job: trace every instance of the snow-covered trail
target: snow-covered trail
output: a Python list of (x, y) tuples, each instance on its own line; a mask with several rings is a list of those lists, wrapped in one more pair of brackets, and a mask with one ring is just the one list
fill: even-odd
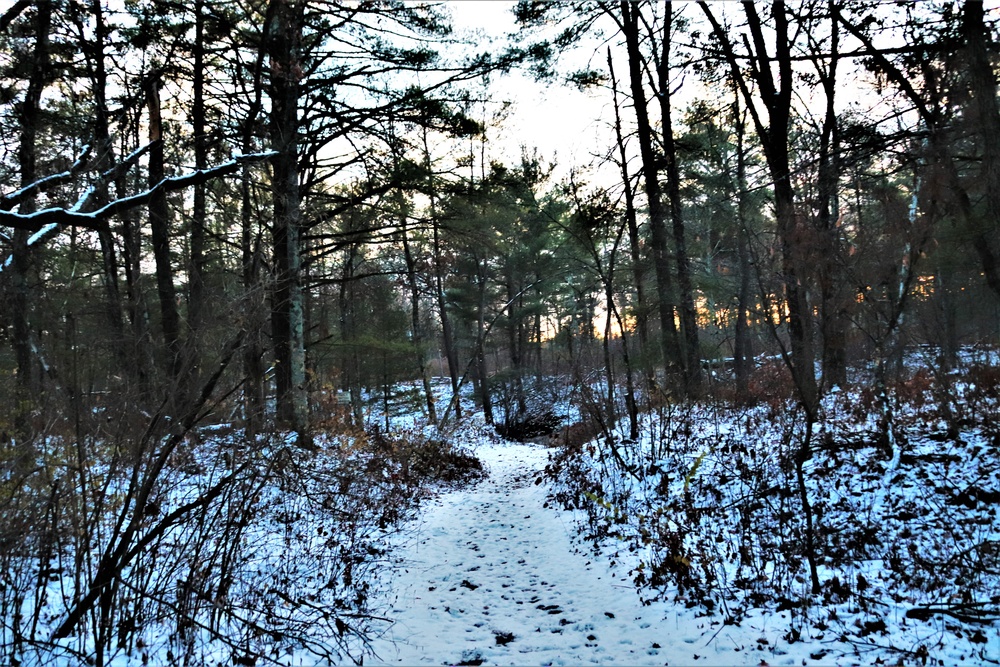
[(679, 605), (643, 606), (624, 572), (614, 573), (603, 559), (590, 558), (573, 543), (569, 514), (546, 506), (546, 483), (536, 484), (550, 451), (534, 445), (498, 444), (481, 446), (477, 452), (490, 476), (467, 488), (446, 493), (426, 505), (396, 555), (404, 559), (404, 569), (397, 574), (392, 586), (396, 598), (390, 615), (396, 622), (373, 644), (377, 657), (366, 664), (557, 664), (759, 664), (762, 656), (725, 630), (718, 634), (719, 620), (699, 619)]

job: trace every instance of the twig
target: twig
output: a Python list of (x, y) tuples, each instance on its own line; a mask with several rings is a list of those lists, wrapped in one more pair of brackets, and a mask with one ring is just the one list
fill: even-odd
[(981, 623), (989, 623), (996, 620), (1000, 620), (1000, 609), (977, 609), (990, 603), (980, 602), (967, 603), (936, 607), (932, 606), (920, 606), (909, 609), (905, 614), (907, 618), (914, 618), (920, 620), (927, 620), (934, 614), (947, 615), (964, 622)]

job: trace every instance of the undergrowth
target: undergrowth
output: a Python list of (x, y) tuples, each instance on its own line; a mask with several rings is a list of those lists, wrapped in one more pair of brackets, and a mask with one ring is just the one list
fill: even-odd
[(382, 620), (371, 604), (388, 561), (386, 540), (434, 485), (466, 483), (482, 474), (480, 461), (443, 438), (429, 440), (417, 433), (347, 432), (316, 433), (309, 449), (290, 444), (292, 439), (273, 433), (249, 439), (235, 427), (180, 428), (163, 419), (123, 419), (98, 421), (90, 432), (53, 431), (26, 447), (0, 447), (5, 467), (0, 471), (0, 659), (7, 664), (109, 664), (119, 661), (145, 665), (268, 664), (294, 652), (338, 664), (362, 659), (371, 627)]
[(997, 370), (976, 364), (948, 377), (946, 386), (926, 371), (901, 378), (891, 389), (897, 450), (885, 450), (877, 398), (864, 388), (828, 394), (804, 468), (815, 525), (815, 546), (822, 585), (819, 595), (812, 595), (805, 551), (805, 520), (795, 476), (795, 457), (805, 427), (794, 402), (775, 385), (752, 400), (664, 406), (644, 416), (643, 440), (601, 439), (559, 447), (546, 471), (555, 481), (554, 498), (565, 507), (581, 512), (584, 538), (629, 568), (635, 585), (644, 599), (672, 598), (735, 625), (761, 610), (784, 614), (789, 626), (787, 642), (805, 636), (871, 643), (888, 634), (893, 625), (929, 620), (963, 621), (951, 630), (901, 651), (926, 656), (956, 635), (969, 644), (968, 656), (977, 656), (976, 624), (1000, 618), (1000, 540), (993, 529), (1000, 504), (1000, 457), (996, 457), (998, 415)]

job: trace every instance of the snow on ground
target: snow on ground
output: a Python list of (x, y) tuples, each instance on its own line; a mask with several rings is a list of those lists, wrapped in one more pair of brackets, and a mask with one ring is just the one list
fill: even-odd
[(775, 655), (770, 648), (788, 628), (783, 614), (745, 621), (741, 627), (728, 626), (678, 604), (654, 602), (644, 607), (624, 568), (612, 569), (608, 560), (591, 557), (576, 539), (575, 515), (550, 506), (542, 474), (551, 450), (540, 445), (496, 442), (482, 444), (475, 450), (490, 475), (472, 486), (447, 492), (427, 503), (396, 549), (403, 566), (392, 582), (395, 598), (388, 614), (395, 622), (371, 644), (376, 655), (365, 664), (404, 665), (432, 664), (577, 665), (589, 664), (676, 665), (802, 664), (809, 654), (805, 644)]
[[(805, 484), (816, 522), (820, 594), (809, 592), (790, 446), (802, 436), (794, 405), (774, 397), (749, 408), (720, 405), (665, 406), (643, 417), (640, 440), (606, 439), (570, 444), (568, 425), (560, 448), (503, 441), (470, 408), (456, 430), (438, 434), (403, 400), (387, 417), (375, 415), (369, 433), (320, 437), (317, 452), (289, 448), (283, 441), (241, 451), (239, 432), (224, 426), (162, 472), (158, 499), (165, 509), (201, 496), (230, 468), (228, 454), (256, 455), (260, 466), (199, 521), (172, 528), (120, 572), (124, 583), (152, 571), (157, 594), (119, 601), (125, 613), (135, 608), (152, 619), (106, 653), (106, 665), (177, 664), (181, 654), (192, 664), (330, 665), (364, 657), (364, 664), (637, 665), (1000, 664), (1000, 463), (999, 457), (1000, 375), (992, 366), (956, 379), (949, 403), (937, 400), (929, 377), (916, 375), (896, 389), (895, 418), (901, 444), (890, 458), (879, 443), (871, 396), (860, 390), (829, 394), (805, 470)], [(21, 664), (76, 665), (92, 654), (95, 626), (82, 627), (61, 648), (39, 643)], [(68, 568), (46, 584), (38, 636), (47, 636), (75, 598), (75, 583)], [(219, 573), (198, 564), (231, 552), (226, 597), (220, 597)], [(461, 487), (454, 483), (476, 473), (461, 448), (478, 455), (488, 475)], [(33, 592), (40, 565), (29, 560), (16, 572)], [(97, 532), (92, 553), (108, 551)], [(182, 633), (189, 618), (204, 631)], [(34, 597), (21, 597), (29, 619)]]

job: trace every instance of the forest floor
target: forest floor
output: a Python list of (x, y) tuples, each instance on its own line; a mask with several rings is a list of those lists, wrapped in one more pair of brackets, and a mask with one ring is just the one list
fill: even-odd
[(737, 627), (674, 602), (643, 603), (624, 566), (590, 552), (590, 546), (581, 544), (576, 516), (552, 504), (550, 483), (544, 472), (552, 449), (539, 445), (485, 440), (473, 448), (489, 475), (469, 486), (445, 492), (425, 504), (419, 517), (403, 533), (394, 553), (402, 566), (391, 584), (394, 596), (388, 614), (395, 623), (371, 643), (376, 656), (365, 664), (406, 665), (587, 665), (696, 665), (832, 664), (832, 660), (810, 660), (817, 647), (803, 642), (788, 647), (780, 639), (789, 630), (786, 612), (758, 616)]
[(548, 485), (540, 480), (549, 455), (545, 447), (529, 444), (501, 443), (478, 447), (476, 453), (490, 474), (470, 487), (447, 492), (427, 504), (397, 553), (405, 569), (395, 579), (394, 625), (372, 645), (383, 664), (658, 664), (694, 661), (699, 654), (715, 662), (747, 662), (751, 656), (738, 656), (721, 638), (705, 646), (705, 620), (676, 617), (665, 623), (658, 607), (643, 607), (629, 578), (587, 555), (574, 543), (575, 530), (568, 514), (548, 505)]
[[(428, 665), (1000, 665), (1000, 373), (995, 359), (950, 377), (944, 388), (920, 371), (892, 388), (893, 402), (882, 410), (870, 388), (828, 392), (816, 423), (806, 430), (794, 400), (772, 391), (750, 405), (726, 400), (660, 405), (641, 415), (636, 440), (619, 431), (600, 438), (584, 427), (593, 396), (561, 397), (536, 391), (538, 408), (564, 421), (555, 436), (532, 444), (504, 440), (474, 410), (445, 433), (429, 428), (410, 404), (366, 432), (325, 433), (307, 450), (275, 438), (241, 450), (242, 434), (228, 425), (208, 427), (157, 477), (159, 510), (142, 514), (149, 545), (119, 575), (123, 582), (144, 584), (142, 595), (120, 597), (120, 612), (150, 619), (136, 628), (118, 627), (122, 642), (109, 643), (105, 666), (230, 664), (308, 667), (333, 664)], [(26, 611), (0, 620), (36, 618), (36, 640), (19, 664), (67, 667), (92, 661), (98, 624), (82, 622), (73, 636), (45, 641), (78, 598), (73, 553), (67, 546), (41, 564), (35, 557), (9, 558), (8, 579), (27, 593), (7, 597)], [(246, 460), (244, 477), (195, 521), (174, 525), (167, 519), (226, 479), (235, 456)], [(101, 538), (127, 508), (94, 521), (100, 531), (79, 543), (98, 554), (112, 550)], [(219, 596), (221, 574), (211, 559), (227, 559), (227, 594)], [(887, 443), (880, 436), (886, 414), (894, 425)], [(780, 387), (778, 375), (760, 385)]]
[[(641, 441), (618, 440), (617, 453), (598, 440), (569, 447), (504, 441), (480, 424), (454, 440), (480, 459), (487, 476), (465, 486), (438, 489), (396, 537), (391, 552), (398, 565), (383, 583), (389, 594), (380, 605), (391, 622), (373, 638), (365, 664), (408, 665), (709, 665), (1000, 664), (1000, 535), (996, 509), (1000, 502), (1000, 441), (996, 429), (997, 382), (957, 383), (950, 409), (933, 400), (925, 377), (896, 388), (896, 445), (890, 452), (878, 441), (876, 417), (865, 392), (832, 393), (825, 402), (804, 474), (813, 514), (821, 591), (810, 591), (803, 517), (790, 454), (802, 436), (793, 405), (776, 399), (753, 407), (689, 406), (646, 416)], [(946, 434), (946, 421), (960, 426)]]

